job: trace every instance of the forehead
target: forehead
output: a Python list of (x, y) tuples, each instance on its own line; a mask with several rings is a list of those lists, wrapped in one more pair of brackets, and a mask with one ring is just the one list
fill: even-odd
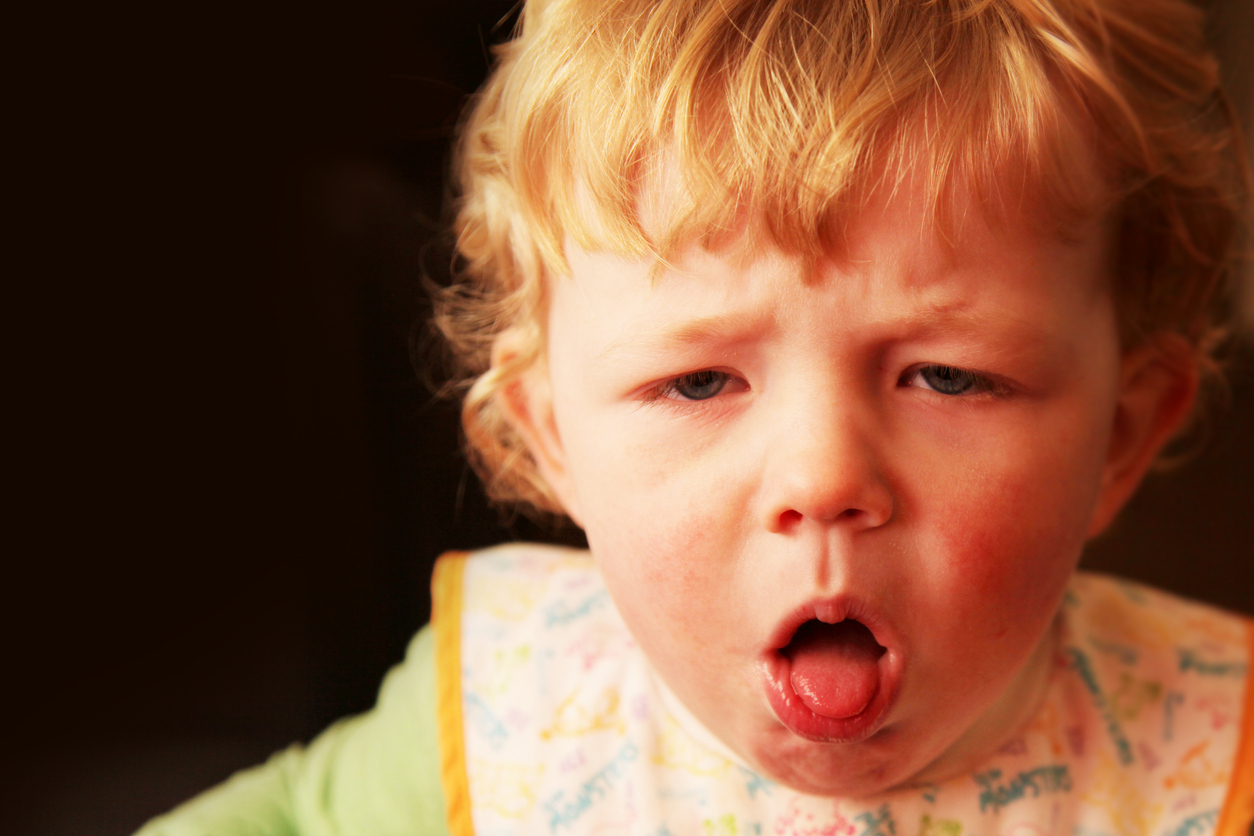
[[(1024, 296), (1081, 291), (1090, 295), (1107, 291), (1110, 233), (1106, 217), (1093, 211), (1064, 225), (1054, 216), (1031, 211), (1004, 189), (978, 191), (967, 186), (950, 191), (940, 212), (930, 186), (916, 176), (900, 178), (873, 192), (859, 208), (834, 217), (817, 253), (789, 249), (772, 235), (769, 221), (746, 207), (731, 225), (678, 247), (673, 257), (632, 257), (567, 238), (565, 248), (576, 293), (589, 303), (594, 295), (610, 306), (627, 304), (628, 298), (653, 298), (658, 305), (673, 308), (669, 313), (699, 317), (704, 306), (735, 307), (747, 314), (769, 294), (763, 279), (789, 276), (800, 285), (837, 283), (847, 301), (882, 307), (881, 313), (944, 313), (956, 321), (970, 316), (977, 302), (997, 292)], [(663, 236), (679, 187), (679, 178), (665, 175), (642, 189), (637, 201), (638, 213), (647, 231)], [(559, 287), (569, 280), (558, 277)]]

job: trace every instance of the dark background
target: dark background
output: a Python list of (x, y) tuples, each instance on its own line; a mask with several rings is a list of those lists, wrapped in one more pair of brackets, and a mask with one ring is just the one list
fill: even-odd
[[(413, 348), (430, 364), (441, 356), (422, 323), (429, 309), (420, 279), (446, 274), (444, 178), (451, 127), (488, 66), (487, 45), (509, 33), (510, 2), (415, 2), (326, 6), (273, 3), (239, 7), (109, 9), (88, 15), (53, 9), (44, 20), (15, 20), (14, 35), (39, 45), (11, 80), (20, 150), (10, 154), (9, 320), (11, 531), (6, 618), (11, 735), (4, 762), (19, 833), (122, 834), (208, 785), (351, 712), (369, 708), (380, 678), (428, 615), (427, 579), (436, 554), (516, 537), (578, 539), (490, 512), (458, 451), (456, 407), (435, 399), (409, 363)], [(1254, 350), (1234, 352), (1232, 407), (1221, 413), (1200, 456), (1169, 478), (1152, 478), (1112, 533), (1094, 546), (1087, 563), (1250, 613), (1254, 604)], [(1232, 53), (1231, 88), (1240, 102), (1254, 101), (1254, 66), (1239, 45), (1254, 36), (1249, 2), (1224, 2), (1215, 38)]]

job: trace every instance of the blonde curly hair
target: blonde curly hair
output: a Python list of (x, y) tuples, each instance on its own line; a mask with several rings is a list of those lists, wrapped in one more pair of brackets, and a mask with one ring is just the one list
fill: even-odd
[[(923, 172), (939, 219), (960, 183), (971, 187), (993, 211), (1007, 210), (996, 186), (1012, 173), (1023, 189), (1014, 199), (1062, 227), (1093, 209), (1092, 167), (1076, 164), (1077, 138), (1096, 155), (1116, 230), (1114, 288), (1126, 347), (1168, 330), (1186, 338), (1205, 372), (1225, 322), (1219, 289), (1230, 272), (1248, 181), (1236, 119), (1219, 86), (1218, 65), (1204, 43), (1202, 13), (1184, 0), (529, 0), (514, 39), (497, 48), (498, 65), (468, 110), (453, 173), (461, 194), (455, 229), (462, 266), (458, 281), (437, 298), (436, 322), (450, 345), (465, 394), (462, 418), (471, 458), (493, 499), (560, 514), (560, 506), (506, 416), (501, 394), (543, 360), (546, 282), (567, 272), (562, 242), (569, 236), (582, 247), (665, 260), (687, 241), (712, 242), (750, 205), (775, 245), (812, 258), (839, 245), (840, 225), (893, 170)], [(639, 215), (640, 188), (664, 166), (679, 173), (683, 194), (647, 232)], [(518, 349), (493, 366), (492, 345), (508, 329)]]

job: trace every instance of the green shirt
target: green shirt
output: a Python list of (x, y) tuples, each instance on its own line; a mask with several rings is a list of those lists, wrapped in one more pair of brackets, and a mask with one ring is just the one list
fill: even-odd
[(332, 725), (308, 746), (296, 745), (271, 757), (266, 763), (244, 771), (142, 827), (136, 836), (273, 836), (292, 834), (306, 836), (390, 836), (402, 834), (448, 835), (440, 782), (438, 736), (435, 709), (435, 669), (433, 633), (428, 625), (411, 641), (405, 662), (386, 675), (375, 709)]

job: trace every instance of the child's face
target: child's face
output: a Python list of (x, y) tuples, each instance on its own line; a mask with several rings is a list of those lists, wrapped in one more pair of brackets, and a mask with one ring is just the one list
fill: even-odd
[[(553, 281), (548, 329), (548, 386), (533, 381), (517, 410), (542, 469), (587, 538), (619, 610), (660, 676), (703, 724), (755, 768), (798, 789), (818, 793), (868, 793), (936, 772), (928, 764), (961, 759), (1023, 719), (1053, 663), (1047, 631), (1087, 535), (1112, 513), (1111, 431), (1118, 411), (1121, 362), (1115, 315), (1104, 277), (1106, 236), (1096, 220), (1071, 244), (1024, 228), (989, 229), (972, 208), (951, 249), (937, 242), (917, 195), (907, 190), (864, 211), (850, 230), (848, 256), (808, 277), (804, 265), (768, 248), (743, 261), (694, 248), (658, 278), (649, 277), (650, 264), (568, 247), (572, 278)], [(846, 619), (868, 628), (836, 630), (805, 621)]]

